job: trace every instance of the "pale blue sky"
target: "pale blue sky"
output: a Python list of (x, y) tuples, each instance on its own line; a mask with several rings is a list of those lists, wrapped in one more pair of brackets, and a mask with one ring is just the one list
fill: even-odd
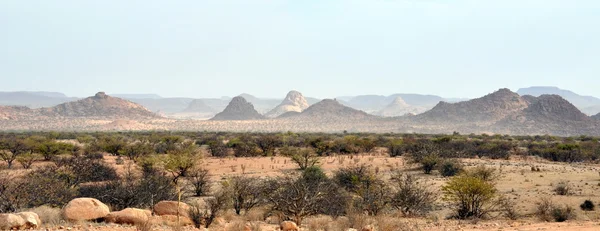
[(166, 96), (208, 97), (231, 96), (245, 92), (264, 97), (283, 97), (288, 90), (295, 89), (314, 97), (331, 97), (343, 95), (409, 93), (437, 94), (446, 97), (478, 97), (502, 87), (513, 89), (535, 85), (550, 85), (572, 90), (580, 94), (600, 96), (600, 0), (314, 0), (241, 0), (139, 1), (107, 0), (98, 1), (76, 0), (36, 1), (6, 0), (0, 2), (0, 91), (35, 90), (59, 91), (71, 96), (87, 96), (101, 90), (110, 93), (155, 93)]

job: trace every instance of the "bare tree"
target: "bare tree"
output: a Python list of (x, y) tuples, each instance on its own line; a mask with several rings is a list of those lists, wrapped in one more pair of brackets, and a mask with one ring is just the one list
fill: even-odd
[(267, 199), (271, 206), (272, 211), (278, 212), (291, 219), (299, 225), (300, 225), (304, 217), (319, 214), (323, 207), (327, 207), (330, 202), (330, 197), (339, 193), (335, 184), (328, 181), (314, 182), (308, 182), (302, 178), (288, 177), (269, 180), (266, 187), (265, 187)]
[(228, 194), (232, 197), (233, 207), (236, 213), (236, 214), (240, 215), (242, 210), (246, 213), (251, 209), (259, 205), (264, 202), (263, 180), (253, 177), (240, 176), (236, 176), (229, 179), (226, 183)]
[(188, 174), (188, 182), (192, 189), (194, 196), (203, 196), (209, 193), (210, 187), (210, 183), (209, 174), (208, 170), (201, 168), (193, 168)]
[(212, 224), (215, 218), (221, 215), (221, 214), (227, 207), (229, 205), (230, 197), (225, 191), (221, 190), (216, 192), (213, 196), (205, 199), (206, 207), (202, 206), (198, 203), (191, 203), (190, 206), (189, 214), (196, 227), (200, 228), (203, 224), (206, 229)]
[(406, 216), (413, 215), (422, 215), (432, 210), (435, 201), (437, 196), (431, 189), (419, 183), (418, 179), (412, 175), (405, 175), (399, 172), (392, 177), (392, 180), (395, 184), (396, 190), (392, 196), (391, 205), (392, 206), (402, 212), (402, 214)]

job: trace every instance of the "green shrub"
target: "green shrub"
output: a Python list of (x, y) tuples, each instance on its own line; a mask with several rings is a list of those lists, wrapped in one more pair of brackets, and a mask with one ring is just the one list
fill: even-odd
[(497, 190), (491, 182), (483, 180), (480, 178), (471, 176), (468, 174), (464, 174), (452, 178), (442, 187), (443, 199), (453, 204), (454, 207), (455, 217), (459, 219), (478, 218), (482, 218), (489, 213), (494, 204)]
[(580, 206), (580, 208), (584, 211), (594, 211), (595, 209), (595, 204), (590, 200), (585, 200)]
[(457, 160), (443, 160), (439, 168), (440, 174), (445, 177), (455, 176), (456, 175), (460, 173), (463, 169), (463, 167), (461, 163)]

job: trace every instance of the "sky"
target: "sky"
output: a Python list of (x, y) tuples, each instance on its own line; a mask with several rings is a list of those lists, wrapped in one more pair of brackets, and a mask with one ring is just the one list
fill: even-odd
[(142, 0), (110, 0), (94, 1), (80, 0), (32, 1), (0, 0), (0, 91), (55, 91), (78, 97), (88, 96), (100, 91), (111, 93), (154, 93), (166, 97), (212, 97), (231, 96), (248, 93), (261, 97), (282, 97), (293, 88), (308, 96), (326, 98), (344, 95), (410, 93), (432, 94), (447, 97), (475, 98), (505, 87), (515, 91), (522, 87), (535, 86), (556, 86), (585, 95), (600, 96), (600, 1), (594, 0), (255, 0), (202, 0), (176, 1)]

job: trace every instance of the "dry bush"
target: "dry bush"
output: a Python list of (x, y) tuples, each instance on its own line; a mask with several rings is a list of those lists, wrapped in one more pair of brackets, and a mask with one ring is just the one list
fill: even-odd
[[(152, 231), (152, 222), (150, 221), (146, 221), (140, 224), (136, 224), (136, 230), (139, 231)], [(180, 229), (180, 225), (179, 227), (175, 227), (174, 229)]]
[(348, 215), (349, 226), (350, 228), (361, 229), (364, 227), (373, 223), (372, 217), (362, 214), (350, 214), (352, 215)]
[(332, 217), (324, 216), (316, 216), (318, 217), (314, 217), (306, 219), (305, 224), (306, 222), (306, 228), (307, 226), (309, 231), (325, 230), (325, 228), (334, 220), (330, 218)]
[(412, 224), (409, 222), (395, 217), (385, 216), (378, 216), (374, 218), (376, 222), (375, 226), (377, 231), (408, 231), (419, 230), (419, 228), (417, 224)]
[(565, 206), (557, 206), (552, 209), (552, 215), (554, 219), (554, 221), (559, 222), (563, 222), (565, 221), (574, 219), (576, 217), (575, 210), (574, 208), (568, 205), (563, 205)]
[(555, 186), (554, 191), (557, 195), (569, 195), (571, 194), (570, 189), (569, 183), (566, 181), (561, 181)]
[(516, 205), (517, 205), (516, 201), (512, 200), (505, 196), (503, 196), (499, 198), (499, 202), (500, 210), (501, 214), (505, 217), (512, 220), (516, 220), (521, 217), (521, 215), (517, 210)]
[(391, 206), (401, 211), (404, 216), (424, 215), (431, 211), (436, 200), (437, 196), (434, 191), (418, 181), (416, 177), (412, 175), (405, 175), (400, 172), (396, 172), (392, 179), (392, 181), (396, 188), (391, 200)]
[(549, 222), (550, 221), (552, 221), (552, 211), (555, 206), (553, 202), (548, 198), (543, 198), (537, 203), (535, 215), (541, 220)]
[(44, 225), (48, 227), (51, 226), (55, 226), (65, 222), (62, 219), (61, 209), (44, 205), (39, 207), (38, 207), (26, 210), (26, 211), (33, 212), (37, 214)]

